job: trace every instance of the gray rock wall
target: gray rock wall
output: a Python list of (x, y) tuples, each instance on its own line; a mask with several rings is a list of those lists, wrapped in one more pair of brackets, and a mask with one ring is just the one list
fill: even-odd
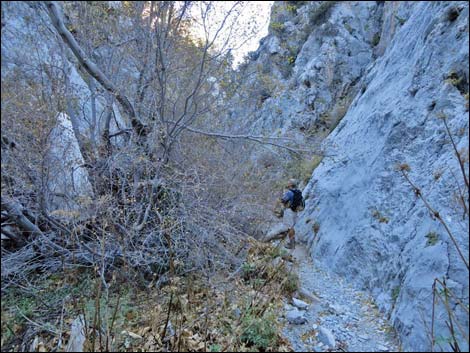
[[(435, 278), (445, 278), (452, 292), (468, 301), (468, 272), (443, 226), (431, 217), (423, 202), (415, 197), (411, 188), (395, 166), (407, 162), (411, 169), (410, 178), (420, 187), (432, 206), (442, 214), (468, 260), (468, 217), (462, 221), (462, 210), (454, 200), (459, 188), (464, 188), (458, 164), (443, 123), (437, 116), (445, 113), (458, 148), (468, 148), (468, 3), (459, 2), (309, 2), (295, 9), (286, 2), (276, 2), (273, 7), (270, 31), (246, 67), (256, 73), (246, 83), (252, 88), (251, 103), (241, 104), (231, 115), (242, 117), (243, 129), (271, 135), (321, 140), (332, 131), (322, 144), (328, 155), (316, 169), (304, 191), (308, 203), (297, 227), (298, 236), (307, 242), (312, 256), (360, 286), (372, 292), (381, 310), (390, 317), (402, 338), (404, 350), (430, 350), (429, 336), (432, 306), (432, 285)], [(445, 324), (446, 313), (441, 306), (436, 308), (435, 335), (443, 350), (451, 350), (445, 341), (450, 336)], [(457, 309), (458, 320), (468, 332), (468, 316)], [(317, 221), (321, 230), (315, 236), (312, 227)], [(469, 347), (461, 340), (462, 348)]]
[[(324, 142), (325, 147), (334, 157), (325, 157), (314, 173), (303, 194), (308, 198), (297, 232), (308, 244), (312, 256), (356, 283), (372, 291), (381, 309), (389, 314), (400, 334), (405, 350), (425, 351), (430, 349), (429, 335), (432, 305), (432, 286), (434, 278), (445, 278), (452, 291), (460, 298), (468, 298), (468, 273), (444, 228), (437, 220), (433, 220), (422, 201), (415, 197), (411, 188), (395, 168), (398, 163), (408, 163), (411, 169), (410, 177), (420, 188), (431, 205), (438, 210), (446, 221), (468, 261), (468, 216), (462, 220), (462, 208), (458, 206), (455, 197), (459, 187), (464, 188), (460, 170), (442, 120), (436, 117), (442, 113), (446, 115), (454, 138), (459, 148), (468, 148), (468, 39), (468, 5), (464, 2), (422, 2), (418, 3), (392, 3), (385, 5), (382, 38), (388, 45), (379, 48), (384, 54), (369, 65), (361, 81), (364, 88), (354, 99), (344, 118)], [(449, 333), (445, 326), (445, 313), (440, 305), (437, 311), (435, 327), (436, 337), (449, 338)], [(461, 325), (468, 333), (468, 315), (457, 310)], [(395, 13), (406, 14), (392, 27), (389, 16)], [(313, 234), (312, 225), (315, 221), (321, 225), (317, 238)], [(427, 245), (428, 237), (434, 233), (438, 236), (435, 245)], [(440, 343), (445, 350), (451, 350), (447, 343)], [(464, 349), (469, 347), (461, 340)], [(457, 76), (456, 80), (448, 79)]]
[(383, 8), (383, 4), (372, 2), (317, 2), (309, 2), (299, 7), (282, 2), (274, 3), (271, 17), (270, 34), (262, 40), (259, 49), (250, 56), (254, 59), (247, 64), (247, 71), (252, 73), (247, 81), (243, 90), (251, 92), (249, 100), (237, 105), (234, 115), (244, 117), (242, 127), (265, 134), (290, 135), (299, 138), (325, 136), (344, 115), (353, 98), (360, 89), (359, 83), (365, 69), (376, 58), (374, 36), (380, 34)]

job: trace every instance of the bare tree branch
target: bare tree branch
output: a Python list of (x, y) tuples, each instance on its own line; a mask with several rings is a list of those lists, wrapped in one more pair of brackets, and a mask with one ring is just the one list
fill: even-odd
[[(208, 136), (216, 138), (229, 139), (243, 139), (256, 142), (265, 145), (271, 145), (277, 147), (282, 148), (294, 153), (299, 154), (302, 152), (314, 153), (320, 155), (326, 155), (322, 152), (314, 152), (310, 149), (295, 148), (273, 142), (270, 141), (275, 140), (279, 138), (271, 137), (260, 136), (244, 135), (237, 135), (225, 134), (217, 132), (209, 132), (197, 129), (182, 124), (178, 124), (175, 122), (171, 122), (178, 125), (182, 128), (191, 132)], [(282, 137), (278, 140), (284, 140)]]

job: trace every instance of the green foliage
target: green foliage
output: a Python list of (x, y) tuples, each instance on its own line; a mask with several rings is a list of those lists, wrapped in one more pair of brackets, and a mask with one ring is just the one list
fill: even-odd
[(400, 26), (404, 24), (406, 21), (406, 20), (402, 18), (397, 15), (395, 15), (395, 17), (400, 25)]
[(372, 39), (371, 43), (373, 47), (377, 46), (379, 44), (381, 37), (379, 33), (375, 33)]
[(256, 269), (256, 265), (252, 263), (248, 262), (244, 262), (242, 266), (242, 277), (244, 280), (248, 280), (254, 276)]
[(315, 235), (317, 235), (320, 229), (320, 223), (316, 221), (313, 225), (312, 228), (314, 232)]
[(299, 286), (299, 279), (297, 275), (295, 273), (289, 272), (284, 280), (282, 284), (282, 288), (283, 292), (287, 294), (291, 294), (298, 290)]
[(295, 5), (291, 4), (286, 4), (285, 6), (286, 10), (290, 12), (295, 15), (297, 14), (297, 8), (299, 8)]
[(44, 317), (52, 317), (60, 315), (60, 309), (63, 299), (67, 297), (72, 297), (77, 298), (79, 295), (87, 293), (87, 289), (89, 285), (89, 277), (83, 276), (77, 284), (72, 286), (65, 284), (63, 275), (55, 274), (43, 279), (32, 288), (25, 292), (14, 287), (2, 290), (1, 311), (2, 334), (1, 338), (2, 342), (2, 350), (14, 341), (21, 337), (29, 325), (28, 319), (30, 320), (44, 322), (44, 329), (52, 331), (57, 331), (53, 324), (44, 320)]
[(353, 33), (353, 30), (351, 26), (347, 23), (345, 23), (344, 26), (347, 31), (351, 34)]
[(220, 88), (225, 92), (226, 96), (227, 100), (228, 99), (232, 98), (235, 94), (237, 85), (228, 78), (222, 78), (218, 83)]
[(426, 247), (436, 245), (439, 239), (439, 235), (435, 232), (429, 232), (425, 237), (427, 238)]
[(276, 321), (276, 317), (273, 311), (267, 310), (261, 317), (252, 313), (250, 309), (243, 317), (241, 341), (245, 343), (248, 346), (264, 351), (269, 347), (276, 345), (278, 338), (275, 325), (272, 324)]
[(376, 209), (372, 211), (372, 216), (376, 219), (381, 223), (387, 223), (389, 222), (389, 218), (382, 215), (380, 211)]
[(209, 349), (210, 352), (221, 352), (222, 347), (218, 344), (214, 344), (210, 346)]
[(290, 65), (294, 64), (296, 59), (294, 56), (288, 56), (287, 60)]
[(299, 46), (294, 45), (290, 45), (286, 48), (288, 51), (290, 56), (296, 57), (299, 52), (300, 48)]
[(316, 25), (325, 20), (328, 13), (330, 9), (334, 7), (339, 2), (337, 1), (325, 1), (320, 4), (316, 10), (310, 13), (309, 23), (312, 25)]
[(18, 334), (26, 326), (27, 322), (25, 316), (29, 318), (34, 317), (34, 312), (38, 305), (37, 300), (34, 296), (26, 295), (15, 290), (11, 290), (5, 293), (2, 289), (1, 312), (1, 316), (2, 328), (1, 332), (2, 348), (2, 352), (4, 349), (4, 344), (9, 342), (14, 339)]
[(311, 177), (314, 170), (316, 169), (323, 159), (323, 156), (315, 155), (310, 158), (294, 158), (290, 160), (287, 164), (285, 168), (285, 175), (283, 176), (283, 180), (287, 178), (293, 178), (303, 182), (307, 183)]
[(396, 286), (392, 289), (391, 296), (392, 299), (395, 303), (399, 295), (400, 291), (400, 286)]
[(284, 31), (285, 29), (285, 25), (283, 23), (277, 22), (272, 22), (270, 25), (270, 29), (271, 29), (276, 32), (280, 33)]

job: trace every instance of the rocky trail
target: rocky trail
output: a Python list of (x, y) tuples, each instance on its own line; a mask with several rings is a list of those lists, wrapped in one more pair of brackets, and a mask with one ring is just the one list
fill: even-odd
[(300, 284), (304, 292), (312, 294), (308, 304), (296, 298), (290, 303), (285, 305), (285, 326), (283, 332), (296, 351), (302, 352), (341, 351), (368, 352), (391, 351), (400, 351), (400, 347), (393, 328), (379, 311), (368, 294), (355, 288), (353, 284), (335, 274), (330, 272), (319, 263), (312, 261), (303, 245), (298, 244), (292, 254), (296, 261)]

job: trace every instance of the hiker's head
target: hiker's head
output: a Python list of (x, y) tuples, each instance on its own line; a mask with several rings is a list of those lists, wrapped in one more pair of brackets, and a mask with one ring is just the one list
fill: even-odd
[(290, 189), (298, 187), (297, 186), (297, 181), (294, 179), (289, 179), (288, 184), (287, 182), (287, 187)]

